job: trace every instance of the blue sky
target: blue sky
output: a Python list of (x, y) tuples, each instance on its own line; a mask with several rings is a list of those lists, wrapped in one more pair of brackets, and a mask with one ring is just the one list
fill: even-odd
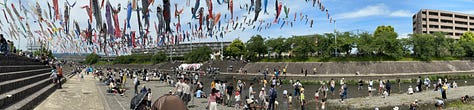
[[(474, 14), (474, 0), (321, 0), (322, 2), (329, 11), (330, 15), (337, 21), (337, 31), (364, 32), (362, 31), (372, 32), (378, 25), (389, 25), (393, 26), (400, 37), (407, 37), (407, 35), (412, 33), (412, 15), (422, 9), (432, 9), (452, 11), (464, 13)], [(280, 37), (288, 37), (294, 35), (323, 34), (334, 31), (334, 24), (329, 22), (326, 18), (326, 13), (319, 11), (317, 7), (311, 7), (312, 0), (307, 3), (303, 0), (280, 0), (285, 5), (290, 8), (290, 18), (292, 19), (296, 11), (298, 14), (308, 15), (308, 18), (314, 20), (314, 24), (312, 28), (309, 27), (309, 23), (305, 25), (305, 21), (295, 21), (293, 27), (286, 25), (280, 30), (280, 24), (273, 24), (270, 29), (265, 29), (260, 32), (250, 29), (253, 26), (248, 26), (245, 31), (239, 30), (231, 32), (225, 35), (223, 39), (207, 38), (197, 39), (192, 42), (207, 41), (230, 41), (237, 38), (246, 41), (253, 35), (259, 34), (265, 37), (269, 37), (273, 38)], [(79, 7), (89, 4), (89, 0), (77, 0), (77, 4), (71, 11), (71, 19), (78, 21), (82, 29), (87, 26), (87, 12)], [(187, 22), (197, 23), (197, 20), (191, 18), (191, 14), (190, 7), (186, 6), (186, 0), (171, 0), (172, 5), (171, 9), (173, 14), (175, 8), (173, 4), (178, 3), (178, 8), (184, 8), (184, 12), (181, 16), (181, 22), (183, 29), (187, 29)], [(234, 16), (238, 16), (242, 22), (242, 16), (247, 16), (252, 19), (255, 12), (248, 13), (238, 7), (241, 5), (250, 4), (250, 0), (234, 0)], [(269, 0), (268, 9), (269, 14), (263, 14), (263, 8), (260, 14), (259, 21), (272, 22), (275, 16), (275, 0)], [(227, 11), (227, 4), (219, 5), (216, 0), (213, 0), (214, 14), (219, 12), (224, 16), (225, 13), (229, 16), (229, 11)], [(45, 1), (51, 2), (53, 0), (22, 0), (23, 4), (28, 7), (38, 1), (40, 2), (42, 8), (46, 9), (47, 5)], [(129, 0), (109, 0), (114, 7), (120, 3), (124, 7)], [(16, 44), (20, 43), (20, 49), (26, 49), (26, 42), (24, 38), (17, 40), (13, 40)], [(137, 30), (136, 13), (132, 14), (132, 29), (126, 30)], [(150, 8), (154, 12), (158, 5), (162, 5), (162, 0), (155, 0), (155, 2)], [(28, 22), (32, 25), (33, 31), (39, 27), (33, 24), (34, 19), (30, 15), (30, 19), (23, 22)], [(122, 10), (118, 16), (121, 21), (126, 18), (126, 11)], [(18, 6), (18, 0), (8, 0), (8, 7), (12, 3)], [(65, 0), (59, 0), (59, 4), (60, 10), (63, 10)], [(151, 13), (151, 23), (157, 21), (155, 13)], [(201, 0), (200, 6), (208, 10), (205, 1)], [(153, 24), (151, 24), (151, 36), (155, 36), (154, 31)], [(224, 26), (229, 17), (226, 19), (221, 18), (222, 24)], [(105, 20), (105, 7), (101, 11)], [(191, 0), (190, 6), (194, 6), (195, 0)], [(172, 23), (177, 22), (176, 18), (172, 17)], [(5, 21), (4, 17), (0, 15), (0, 20)], [(282, 11), (281, 18), (286, 14)], [(69, 0), (70, 3), (76, 0)], [(60, 22), (54, 22), (58, 25)], [(52, 41), (55, 42), (62, 42), (60, 41)]]

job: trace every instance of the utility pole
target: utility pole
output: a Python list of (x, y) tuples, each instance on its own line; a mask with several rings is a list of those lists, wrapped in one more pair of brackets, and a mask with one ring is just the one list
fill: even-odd
[(335, 51), (334, 52), (336, 53), (334, 53), (337, 58), (337, 35), (336, 26), (336, 22), (334, 19), (334, 32), (335, 40), (334, 41), (336, 46), (335, 47)]

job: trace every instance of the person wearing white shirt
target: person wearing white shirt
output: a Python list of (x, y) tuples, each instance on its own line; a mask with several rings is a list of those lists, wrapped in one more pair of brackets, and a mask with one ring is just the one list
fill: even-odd
[(408, 89), (408, 94), (410, 95), (414, 93), (412, 86), (410, 85)]
[(255, 92), (253, 90), (253, 83), (250, 83), (249, 92), (249, 99), (254, 99), (254, 96)]
[(185, 83), (182, 83), (183, 92), (183, 96), (182, 99), (185, 103), (187, 105), (191, 98), (191, 89), (189, 85), (189, 79), (187, 79), (183, 82)]
[(181, 80), (180, 78), (176, 84), (176, 91), (179, 97), (182, 97), (183, 95), (183, 85)]

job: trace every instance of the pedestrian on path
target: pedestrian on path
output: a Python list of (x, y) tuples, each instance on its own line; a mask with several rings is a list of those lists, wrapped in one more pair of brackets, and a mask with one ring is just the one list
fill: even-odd
[(331, 79), (330, 81), (330, 85), (331, 87), (330, 88), (332, 96), (334, 96), (335, 84), (335, 83), (334, 79)]
[(134, 79), (134, 91), (136, 96), (138, 93), (138, 87), (140, 84), (140, 82), (136, 76)]
[(210, 110), (218, 110), (217, 107), (217, 103), (216, 101), (221, 98), (221, 97), (218, 92), (215, 88), (212, 88), (211, 93), (210, 95), (209, 93), (209, 98), (207, 107), (206, 108)]
[(275, 85), (271, 85), (271, 87), (269, 95), (270, 98), (269, 105), (268, 109), (271, 110), (275, 110), (275, 103), (277, 96), (277, 90), (275, 89)]

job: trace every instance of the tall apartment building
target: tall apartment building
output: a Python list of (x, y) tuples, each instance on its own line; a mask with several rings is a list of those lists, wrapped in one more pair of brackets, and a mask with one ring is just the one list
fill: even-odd
[(422, 9), (412, 17), (413, 21), (413, 33), (416, 33), (421, 34), (419, 33), (431, 34), (437, 32), (441, 32), (445, 33), (447, 37), (456, 38), (454, 39), (459, 39), (462, 34), (467, 31), (474, 31), (474, 15), (446, 11), (436, 10), (426, 9)]

